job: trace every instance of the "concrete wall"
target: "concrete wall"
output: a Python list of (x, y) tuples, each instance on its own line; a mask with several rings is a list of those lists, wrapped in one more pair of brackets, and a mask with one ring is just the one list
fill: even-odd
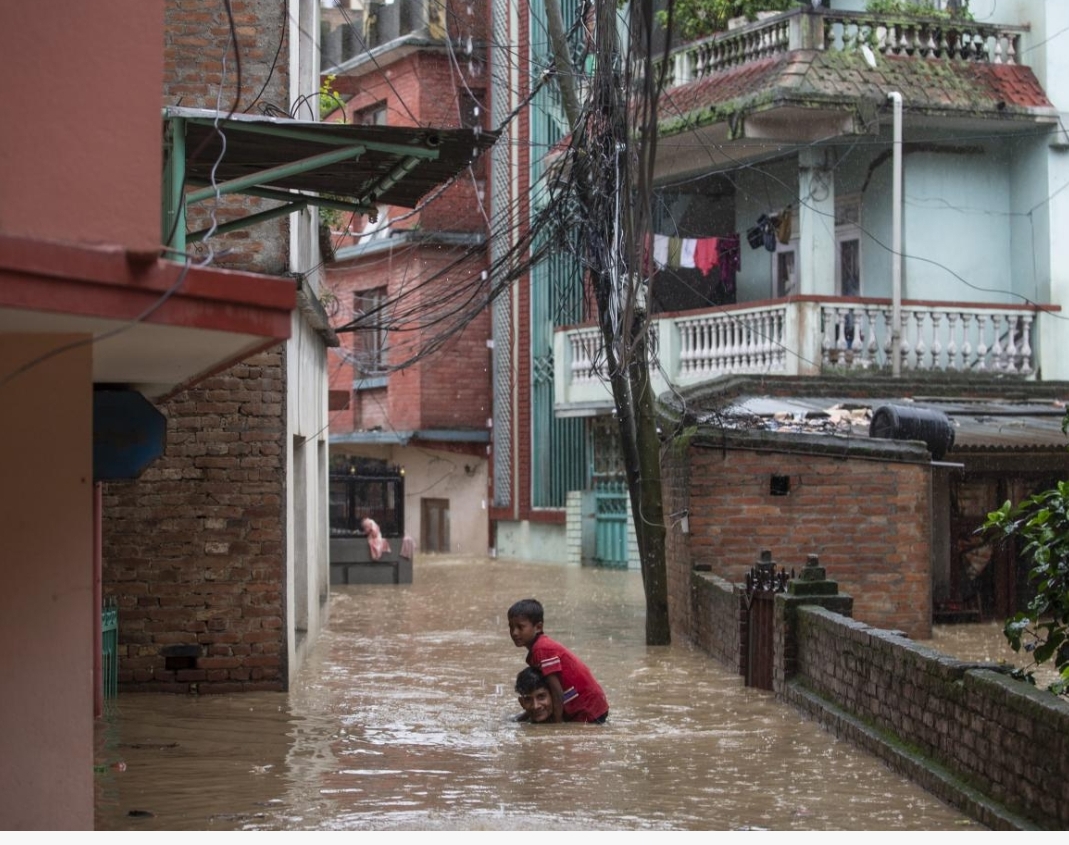
[(292, 333), (285, 358), (287, 394), (286, 415), (285, 493), (286, 629), (286, 666), (288, 681), (292, 681), (307, 651), (326, 622), (330, 580), (329, 555), (327, 365), (326, 347), (323, 340), (299, 313), (294, 313)]
[[(160, 243), (161, 173), (162, 160), (159, 99), (163, 76), (162, 33), (163, 2), (148, 0), (102, 11), (96, 4), (76, 4), (45, 9), (33, 4), (5, 3), (0, 45), (4, 103), (10, 124), (0, 135), (0, 184), (4, 200), (0, 205), (0, 232), (60, 241), (119, 244), (154, 257)], [(47, 102), (62, 99), (62, 108), (48, 108)], [(73, 90), (92, 92), (91, 96), (72, 94)]]
[(558, 563), (566, 560), (568, 552), (564, 524), (555, 522), (517, 521), (507, 521), (501, 520), (496, 523), (496, 553), (498, 558), (521, 560), (535, 562), (551, 562)]
[[(91, 347), (84, 336), (0, 334), (0, 459), (4, 482), (0, 489), (0, 561), (6, 586), (0, 593), (0, 626), (6, 645), (0, 652), (0, 675), (5, 693), (0, 697), (0, 717), (5, 727), (0, 766), (0, 827), (10, 830), (93, 829), (93, 658), (100, 642), (94, 639), (94, 615), (100, 619), (93, 588), (94, 531), (93, 527)], [(41, 357), (67, 344), (83, 344), (51, 359)], [(24, 373), (13, 375), (17, 369), (32, 364)]]

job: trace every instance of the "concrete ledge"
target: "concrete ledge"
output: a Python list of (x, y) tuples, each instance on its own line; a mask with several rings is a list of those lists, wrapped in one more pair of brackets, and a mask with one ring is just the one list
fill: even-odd
[(367, 538), (331, 538), (330, 549), (330, 581), (331, 585), (342, 584), (410, 584), (413, 579), (413, 560), (401, 557), (398, 552), (402, 542), (401, 538), (389, 538), (392, 550), (377, 560), (371, 559)]
[(906, 746), (893, 735), (865, 723), (796, 682), (787, 682), (784, 691), (784, 700), (800, 709), (838, 737), (847, 740), (880, 758), (892, 769), (904, 775), (942, 800), (966, 813), (992, 830), (1041, 830), (1035, 824), (1003, 807), (964, 782), (935, 761)]

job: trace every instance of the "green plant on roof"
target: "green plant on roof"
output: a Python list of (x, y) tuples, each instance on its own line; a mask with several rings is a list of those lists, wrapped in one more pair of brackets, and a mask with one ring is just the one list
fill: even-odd
[[(675, 35), (685, 40), (694, 39), (726, 30), (730, 19), (744, 17), (751, 21), (755, 20), (758, 12), (768, 11), (775, 12), (784, 12), (801, 5), (799, 0), (676, 0), (673, 6), (672, 25)], [(657, 23), (663, 28), (668, 26), (668, 14), (666, 10), (657, 12)]]
[(945, 8), (941, 8), (930, 0), (867, 0), (866, 11), (873, 14), (898, 15), (945, 19), (974, 20), (968, 8), (967, 0), (956, 3), (947, 3)]

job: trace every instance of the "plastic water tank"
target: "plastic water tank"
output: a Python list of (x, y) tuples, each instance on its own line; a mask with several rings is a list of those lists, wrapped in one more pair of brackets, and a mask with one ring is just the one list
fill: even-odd
[(898, 440), (921, 441), (927, 445), (933, 460), (941, 460), (954, 444), (954, 429), (947, 415), (937, 410), (898, 405), (882, 405), (874, 411), (870, 425), (869, 437)]

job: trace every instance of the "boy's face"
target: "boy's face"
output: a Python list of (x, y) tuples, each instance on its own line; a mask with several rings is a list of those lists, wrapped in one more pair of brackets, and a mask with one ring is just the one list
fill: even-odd
[(552, 715), (552, 697), (547, 687), (537, 687), (530, 695), (521, 695), (518, 700), (520, 705), (528, 716), (532, 723), (538, 723), (548, 721)]
[(533, 623), (525, 617), (516, 616), (509, 618), (509, 632), (514, 644), (518, 647), (522, 647), (529, 648), (536, 638), (542, 631), (543, 626), (541, 622), (537, 623)]

